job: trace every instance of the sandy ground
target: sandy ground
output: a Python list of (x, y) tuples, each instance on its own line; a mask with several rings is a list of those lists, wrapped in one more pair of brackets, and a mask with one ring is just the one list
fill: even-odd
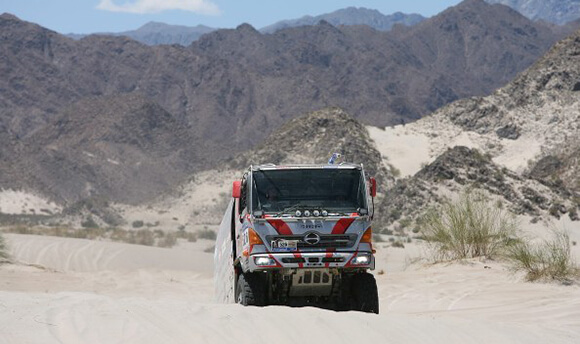
[(537, 157), (543, 149), (547, 149), (555, 144), (545, 138), (546, 134), (536, 127), (527, 130), (516, 140), (499, 139), (495, 133), (482, 135), (474, 132), (466, 131), (453, 124), (446, 118), (439, 116), (429, 116), (409, 124), (383, 128), (367, 126), (370, 137), (375, 143), (385, 162), (399, 170), (402, 177), (412, 176), (425, 165), (431, 163), (449, 148), (456, 146), (464, 146), (492, 154), (494, 162), (511, 170), (521, 173), (528, 167), (528, 161)]
[(216, 230), (221, 220), (225, 208), (231, 196), (232, 182), (241, 177), (242, 171), (223, 170), (219, 171), (212, 170), (197, 173), (192, 180), (181, 186), (175, 191), (159, 197), (153, 201), (143, 206), (133, 206), (118, 204), (114, 206), (127, 222), (126, 228), (131, 228), (131, 224), (135, 221), (142, 221), (147, 224), (156, 224), (151, 229), (176, 230), (183, 228), (187, 231)]
[[(425, 249), (413, 242), (402, 249), (378, 245), (376, 276), (379, 288), (381, 315), (356, 312), (335, 312), (311, 307), (297, 308), (274, 306), (261, 308), (215, 303), (213, 299), (213, 255), (203, 251), (214, 244), (208, 241), (186, 244), (169, 249), (87, 240), (5, 234), (15, 263), (0, 265), (0, 343), (315, 343), (351, 343), (355, 342), (400, 343), (577, 343), (580, 336), (580, 287), (524, 282), (522, 276), (512, 274), (502, 263), (473, 260), (462, 264), (427, 265), (415, 262)], [(416, 124), (386, 129), (368, 128), (386, 162), (401, 170), (401, 176), (412, 175), (451, 145), (461, 144), (473, 147), (496, 147), (495, 160), (516, 171), (524, 169), (528, 159), (540, 152), (540, 145), (532, 139), (508, 142), (461, 131), (447, 123), (427, 119)], [(207, 226), (202, 220), (220, 206), (220, 193), (227, 197), (231, 185), (208, 172), (184, 188), (180, 197), (170, 197), (141, 208), (120, 208), (128, 219), (154, 223), (162, 217), (159, 228), (175, 230), (182, 226), (197, 228)], [(2, 212), (18, 211), (49, 206), (37, 200), (26, 199), (27, 195), (0, 193)], [(571, 239), (580, 242), (579, 224), (562, 222), (553, 226), (570, 231)], [(526, 224), (531, 234), (544, 235), (550, 226), (543, 224), (532, 226)], [(193, 205), (201, 205), (198, 214), (190, 213)], [(574, 246), (574, 254), (580, 258), (579, 246)]]
[(19, 190), (8, 190), (0, 189), (0, 213), (9, 214), (35, 214), (48, 215), (48, 214), (60, 212), (63, 208), (39, 196)]
[(203, 252), (212, 242), (204, 241), (168, 249), (105, 242), (8, 234), (6, 238), (10, 245), (13, 258), (20, 263), (0, 266), (0, 343), (295, 343), (299, 342), (344, 343), (360, 342), (401, 343), (575, 343), (580, 336), (580, 287), (525, 283), (520, 276), (512, 275), (500, 263), (475, 261), (460, 264), (427, 266), (412, 262), (424, 249), (412, 243), (404, 249), (390, 247), (386, 244), (379, 244), (377, 270), (387, 272), (377, 276), (380, 294), (381, 314), (377, 316), (358, 312), (335, 312), (311, 307), (297, 308), (274, 306), (261, 308), (213, 303), (212, 254)]

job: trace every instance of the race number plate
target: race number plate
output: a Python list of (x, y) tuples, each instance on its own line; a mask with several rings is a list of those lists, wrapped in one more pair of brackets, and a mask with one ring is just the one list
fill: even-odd
[(297, 248), (298, 240), (290, 240), (279, 239), (271, 241), (271, 246), (273, 251), (282, 252), (290, 252), (297, 251)]

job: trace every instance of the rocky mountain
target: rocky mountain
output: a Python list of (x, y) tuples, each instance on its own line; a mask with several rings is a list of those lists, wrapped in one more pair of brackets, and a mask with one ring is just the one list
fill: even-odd
[[(94, 36), (75, 42), (42, 28), (5, 16), (2, 21), (5, 47), (4, 67), (8, 72), (0, 99), (7, 103), (4, 112), (10, 114), (14, 129), (20, 135), (25, 134), (61, 106), (86, 96), (133, 92), (137, 91), (152, 99), (177, 116), (196, 126), (210, 140), (220, 134), (240, 139), (229, 146), (249, 147), (292, 116), (332, 105), (340, 106), (366, 123), (381, 125), (412, 121), (452, 100), (475, 94), (485, 94), (507, 81), (544, 52), (555, 39), (548, 29), (530, 22), (517, 14), (486, 5), (481, 1), (467, 1), (407, 31), (390, 34), (359, 27), (336, 28), (328, 24), (284, 30), (272, 35), (263, 35), (246, 24), (234, 30), (220, 30), (206, 35), (188, 49), (177, 47), (147, 47), (125, 38)], [(256, 122), (264, 123), (268, 123), (263, 135), (252, 132)], [(221, 128), (217, 131), (216, 118), (231, 118), (227, 121), (218, 120)], [(491, 18), (473, 22), (473, 18)]]
[[(218, 58), (231, 55), (231, 60), (243, 64), (251, 71), (249, 78), (260, 76), (263, 88), (270, 89), (277, 88), (276, 98), (256, 86), (257, 94), (283, 103), (292, 102), (293, 113), (301, 113), (313, 110), (304, 107), (299, 99), (307, 101), (314, 109), (336, 104), (364, 122), (379, 125), (394, 124), (416, 119), (453, 100), (465, 97), (467, 93), (483, 95), (509, 81), (519, 71), (528, 66), (549, 48), (555, 38), (547, 27), (532, 22), (508, 8), (490, 6), (481, 0), (465, 2), (411, 28), (384, 33), (361, 27), (334, 27), (324, 22), (316, 26), (287, 29), (272, 35), (261, 35), (246, 25), (234, 30), (223, 30), (212, 33), (191, 45), (194, 50)], [(279, 83), (280, 75), (291, 81), (297, 70), (306, 73), (294, 83)], [(293, 99), (283, 100), (288, 94)]]
[(333, 153), (341, 153), (342, 161), (349, 162), (363, 163), (368, 174), (375, 176), (380, 183), (386, 184), (394, 179), (382, 164), (380, 154), (374, 146), (365, 127), (359, 122), (339, 108), (328, 108), (292, 119), (273, 133), (265, 140), (255, 148), (233, 159), (230, 165), (235, 169), (244, 169), (251, 165), (268, 163), (279, 164), (299, 164), (314, 163), (325, 164)]
[[(291, 120), (270, 134), (262, 144), (227, 161), (223, 161), (214, 168), (197, 174), (187, 182), (139, 207), (117, 206), (116, 211), (124, 216), (128, 224), (137, 219), (152, 223), (159, 221), (161, 226), (170, 228), (182, 223), (187, 229), (219, 224), (230, 198), (232, 181), (241, 177), (243, 173), (250, 165), (272, 163), (283, 165), (287, 164), (316, 163), (325, 164), (333, 152), (342, 153), (343, 161), (350, 162), (363, 163), (367, 173), (377, 178), (382, 192), (390, 185), (394, 184), (393, 174), (382, 165), (381, 156), (370, 137), (368, 131), (361, 123), (339, 108), (328, 108), (306, 114)], [(143, 219), (143, 213), (151, 214), (149, 218)], [(177, 218), (181, 221), (176, 223), (173, 218)]]
[[(192, 136), (189, 128), (157, 104), (141, 96), (133, 94), (86, 98), (67, 107), (33, 135), (20, 141), (12, 152), (3, 150), (11, 164), (2, 166), (2, 184), (18, 188), (38, 190), (61, 204), (70, 204), (81, 199), (99, 197), (126, 203), (133, 203), (152, 198), (185, 179), (206, 162), (195, 152), (204, 150), (204, 143)], [(22, 184), (14, 184), (15, 179)]]
[(366, 25), (380, 31), (387, 31), (397, 24), (401, 24), (407, 26), (412, 26), (426, 19), (418, 14), (406, 14), (399, 12), (389, 15), (384, 15), (377, 10), (369, 9), (362, 7), (349, 7), (329, 13), (316, 16), (305, 16), (298, 19), (284, 20), (262, 28), (260, 31), (264, 33), (273, 33), (279, 30), (292, 27), (316, 25), (321, 21), (326, 21), (334, 26), (347, 25)]
[(574, 221), (580, 220), (578, 213), (580, 204), (574, 199), (578, 194), (571, 191), (560, 185), (549, 185), (538, 180), (518, 174), (493, 162), (490, 156), (483, 154), (479, 151), (462, 146), (454, 146), (435, 159), (432, 163), (425, 166), (412, 177), (398, 180), (393, 187), (389, 188), (384, 197), (378, 204), (379, 222), (383, 229), (396, 222), (403, 223), (420, 219), (427, 209), (449, 199), (448, 196), (476, 190), (487, 196), (492, 204), (506, 209), (515, 214), (529, 216), (535, 221), (552, 217), (559, 218), (567, 215)]
[[(117, 226), (138, 220), (175, 230), (179, 226), (194, 228), (218, 224), (230, 197), (232, 180), (237, 179), (252, 164), (326, 163), (333, 152), (343, 154), (343, 161), (363, 163), (368, 174), (376, 177), (383, 190), (394, 183), (394, 178), (382, 164), (381, 157), (364, 126), (339, 108), (327, 108), (295, 118), (274, 132), (259, 146), (231, 159), (220, 162), (215, 168), (191, 175), (185, 180), (176, 181), (190, 167), (182, 165), (187, 161), (195, 166), (195, 157), (189, 155), (188, 146), (174, 152), (168, 149), (176, 141), (187, 139), (178, 137), (183, 131), (167, 113), (142, 99), (125, 96), (94, 99), (89, 104), (86, 100), (71, 108), (70, 113), (88, 105), (96, 112), (77, 120), (67, 114), (55, 122), (51, 129), (41, 133), (46, 142), (52, 142), (41, 152), (22, 154), (32, 157), (26, 166), (32, 174), (47, 175), (38, 171), (38, 166), (43, 165), (55, 173), (59, 167), (65, 172), (50, 174), (54, 179), (61, 175), (64, 180), (50, 180), (56, 183), (63, 183), (71, 190), (81, 188), (87, 198), (59, 200), (66, 208), (45, 221), (55, 222), (81, 221), (89, 216), (98, 223)], [(104, 109), (117, 109), (121, 114), (118, 118), (109, 115)], [(119, 170), (112, 179), (104, 179), (103, 175), (111, 175), (107, 168)], [(144, 204), (134, 205), (131, 196), (147, 200)], [(156, 135), (143, 136), (148, 127), (154, 127)], [(166, 182), (173, 182), (172, 187), (161, 188), (160, 177)], [(153, 151), (155, 156), (152, 160), (143, 151)], [(77, 127), (82, 132), (74, 133), (71, 129)], [(101, 136), (105, 133), (116, 132), (116, 135)], [(177, 137), (167, 136), (170, 131)], [(82, 179), (92, 181), (82, 184)], [(76, 140), (85, 136), (88, 140)], [(116, 128), (111, 130), (100, 127)], [(31, 163), (39, 160), (37, 165)]]
[[(147, 45), (176, 44), (187, 46), (204, 34), (214, 31), (217, 29), (201, 25), (193, 26), (173, 25), (157, 22), (148, 22), (136, 30), (132, 30), (121, 32), (97, 33), (97, 35), (125, 36)], [(67, 37), (79, 40), (87, 36), (82, 34), (68, 34)]]
[[(542, 179), (553, 175), (544, 168), (533, 165), (546, 163), (546, 158), (553, 156), (561, 160), (561, 164), (556, 164), (553, 170), (563, 177), (562, 182), (568, 187), (580, 192), (574, 172), (577, 167), (577, 149), (579, 145), (578, 136), (580, 129), (580, 99), (578, 95), (580, 91), (580, 31), (556, 44), (550, 51), (528, 70), (505, 87), (486, 98), (474, 98), (458, 102), (442, 111), (453, 123), (465, 130), (473, 131), (482, 135), (494, 134), (505, 141), (530, 142), (527, 149), (534, 154), (530, 166), (526, 166), (526, 170), (537, 171), (533, 175)], [(501, 149), (496, 149), (495, 155), (501, 154)]]
[[(442, 196), (455, 194), (466, 187), (483, 190), (515, 213), (530, 216), (535, 221), (541, 218), (566, 216), (577, 221), (580, 208), (579, 160), (580, 134), (580, 73), (580, 30), (571, 36), (557, 43), (546, 55), (504, 87), (499, 89), (490, 96), (460, 100), (443, 107), (431, 115), (413, 123), (391, 129), (386, 135), (395, 136), (402, 146), (411, 139), (415, 142), (427, 142), (431, 159), (424, 164), (422, 168), (408, 178), (398, 180), (394, 189), (388, 191), (384, 202), (380, 204), (385, 224), (391, 224), (406, 217), (415, 218), (426, 205), (441, 201)], [(386, 157), (393, 153), (384, 147), (379, 151)], [(396, 165), (395, 159), (391, 159), (390, 163)]]
[[(190, 46), (148, 46), (125, 37), (91, 36), (75, 41), (7, 14), (0, 15), (0, 142), (4, 144), (1, 154), (3, 164), (2, 187), (30, 185), (63, 199), (77, 199), (95, 194), (108, 196), (113, 200), (133, 201), (156, 193), (190, 173), (215, 166), (225, 157), (238, 154), (260, 143), (277, 128), (299, 115), (330, 106), (339, 106), (365, 124), (384, 125), (413, 121), (442, 105), (462, 97), (486, 94), (506, 82), (544, 52), (557, 36), (546, 27), (531, 21), (504, 6), (491, 6), (480, 0), (469, 0), (413, 27), (382, 32), (363, 26), (334, 27), (328, 23), (280, 30), (273, 34), (262, 34), (247, 24), (232, 30), (218, 30), (207, 34)], [(159, 115), (168, 123), (159, 139), (160, 150), (156, 152), (147, 145), (147, 131), (135, 132), (125, 142), (120, 139), (119, 123), (142, 123), (131, 115), (136, 113)], [(62, 117), (81, 128), (69, 127), (67, 135), (54, 129)], [(56, 161), (62, 161), (75, 173), (59, 176)], [(125, 148), (128, 159), (126, 169), (109, 165), (111, 160), (119, 163)], [(132, 181), (150, 184), (134, 194), (126, 193), (124, 187), (140, 190)], [(86, 120), (99, 128), (94, 132), (80, 125)], [(33, 173), (18, 173), (20, 167), (34, 166)], [(122, 107), (125, 97), (135, 110)], [(104, 116), (101, 122), (91, 120), (96, 116)], [(55, 153), (46, 147), (62, 147)], [(174, 140), (167, 133), (179, 133)], [(35, 157), (31, 163), (24, 155)], [(83, 121), (72, 121), (76, 115)], [(122, 122), (113, 122), (117, 115)], [(144, 167), (135, 167), (140, 160)], [(118, 172), (124, 176), (116, 181)]]
[(489, 3), (494, 4), (500, 4), (507, 5), (533, 20), (542, 20), (561, 25), (580, 18), (580, 1), (576, 0), (485, 0)]

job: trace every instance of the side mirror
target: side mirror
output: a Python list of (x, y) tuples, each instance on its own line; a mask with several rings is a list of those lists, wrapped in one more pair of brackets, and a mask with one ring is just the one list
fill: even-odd
[(240, 198), (241, 196), (241, 181), (235, 181), (233, 182), (232, 197), (235, 198)]
[(376, 197), (377, 191), (377, 186), (376, 179), (373, 177), (371, 177), (369, 181), (370, 181), (370, 193), (372, 197)]

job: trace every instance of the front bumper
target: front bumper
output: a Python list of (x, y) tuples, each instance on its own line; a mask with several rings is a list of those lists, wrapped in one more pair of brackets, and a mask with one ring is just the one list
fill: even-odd
[(366, 251), (347, 252), (343, 251), (327, 252), (311, 252), (261, 253), (253, 254), (248, 257), (247, 264), (248, 270), (253, 271), (292, 268), (290, 269), (303, 268), (360, 268), (374, 270), (375, 266), (375, 257), (371, 252)]

